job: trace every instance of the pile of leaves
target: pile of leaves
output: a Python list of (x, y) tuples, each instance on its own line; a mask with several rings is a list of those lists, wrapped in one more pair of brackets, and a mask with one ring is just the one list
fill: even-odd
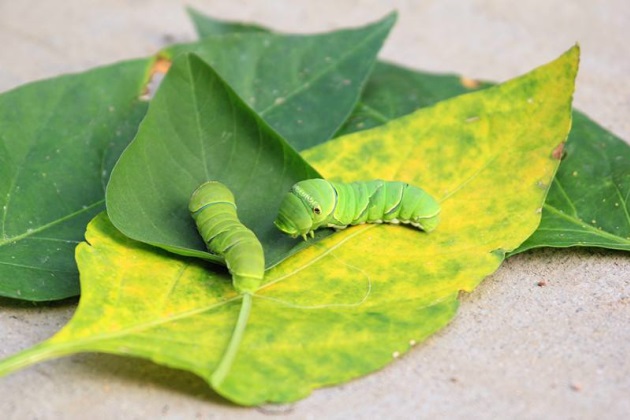
[[(452, 75), (426, 74), (376, 60), (377, 54), (396, 19), (393, 14), (365, 27), (315, 35), (278, 34), (258, 26), (217, 21), (190, 10), (201, 41), (168, 47), (154, 56), (25, 85), (0, 95), (0, 296), (35, 301), (52, 301), (82, 294), (74, 318), (53, 338), (0, 362), (0, 376), (37, 362), (79, 352), (93, 351), (141, 357), (198, 374), (227, 399), (244, 405), (297, 400), (318, 387), (340, 383), (383, 367), (447, 324), (456, 313), (459, 291), (471, 291), (509, 255), (537, 247), (595, 246), (630, 251), (630, 147), (571, 107), (580, 49), (573, 47), (556, 60), (503, 84), (480, 83)], [(272, 225), (282, 197), (294, 182), (314, 177), (345, 181), (378, 179), (399, 180), (423, 187), (440, 201), (442, 224), (431, 234), (396, 225), (361, 225), (334, 234), (326, 228), (306, 243), (283, 235)], [(221, 180), (234, 191), (241, 219), (262, 241), (267, 265), (264, 283), (254, 295), (249, 322), (228, 372), (219, 382), (211, 379), (232, 337), (242, 298), (232, 287), (229, 273), (208, 253), (186, 208), (191, 194), (204, 180)], [(146, 91), (149, 80), (164, 67), (169, 69), (150, 101)]]

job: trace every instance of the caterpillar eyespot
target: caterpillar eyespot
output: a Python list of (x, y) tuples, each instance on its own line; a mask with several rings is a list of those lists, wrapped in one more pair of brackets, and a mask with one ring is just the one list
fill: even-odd
[(237, 214), (237, 210), (233, 194), (224, 184), (216, 181), (208, 181), (198, 187), (192, 195), (189, 204), (189, 210), (196, 223), (199, 232), (211, 253), (224, 257), (228, 269), (232, 276), (235, 289), (241, 293), (253, 293), (261, 284), (264, 274), (264, 255), (262, 245), (254, 233), (239, 221)]
[(274, 223), (283, 232), (293, 237), (302, 236), (306, 241), (307, 235), (314, 236), (314, 231), (322, 227), (331, 227), (337, 229), (342, 229), (350, 225), (366, 223), (400, 223), (407, 224), (427, 232), (434, 230), (439, 222), (440, 207), (436, 200), (421, 188), (402, 182), (377, 180), (362, 182), (345, 183), (328, 181), (321, 179), (311, 179), (301, 181), (292, 186), (281, 202), (279, 213)]

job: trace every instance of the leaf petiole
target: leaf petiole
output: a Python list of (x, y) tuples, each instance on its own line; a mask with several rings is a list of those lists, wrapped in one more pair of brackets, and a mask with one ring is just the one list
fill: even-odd
[(238, 318), (226, 350), (217, 368), (211, 377), (211, 383), (213, 387), (217, 388), (224, 380), (231, 368), (241, 343), (245, 330), (251, 309), (252, 303), (252, 294), (247, 292), (242, 294), (243, 298)]
[(72, 354), (77, 352), (77, 348), (76, 344), (68, 343), (53, 343), (49, 341), (45, 341), (33, 347), (8, 357), (4, 359), (0, 360), (0, 377), (6, 376), (18, 370), (34, 364)]

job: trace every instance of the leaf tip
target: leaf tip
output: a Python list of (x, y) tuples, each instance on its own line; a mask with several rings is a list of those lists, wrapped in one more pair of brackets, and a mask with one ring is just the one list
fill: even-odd
[(381, 27), (381, 26), (389, 32), (389, 31), (393, 26), (396, 22), (398, 18), (398, 11), (394, 9), (381, 18), (373, 22), (362, 28), (363, 29)]
[(397, 21), (398, 17), (398, 11), (395, 9), (394, 9), (387, 14), (383, 20), (389, 22), (391, 22), (392, 25)]

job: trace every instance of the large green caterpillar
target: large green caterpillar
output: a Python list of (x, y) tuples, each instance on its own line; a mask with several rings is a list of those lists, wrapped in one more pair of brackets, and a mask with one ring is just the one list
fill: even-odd
[(224, 184), (214, 181), (208, 181), (197, 188), (191, 197), (189, 205), (189, 210), (208, 249), (212, 253), (224, 257), (227, 267), (232, 276), (235, 289), (242, 293), (253, 293), (259, 286), (263, 280), (265, 266), (263, 249), (260, 242), (253, 232), (240, 222), (237, 215), (237, 210), (233, 194)]
[(428, 232), (436, 228), (439, 221), (440, 207), (436, 200), (422, 189), (403, 182), (377, 180), (362, 182), (345, 183), (328, 181), (321, 179), (310, 179), (301, 181), (293, 185), (282, 201), (277, 218), (274, 223), (280, 230), (293, 237), (301, 236), (306, 240), (308, 234), (314, 237), (314, 231), (321, 227), (331, 227), (337, 229), (342, 229), (348, 226), (366, 223), (406, 223)]

